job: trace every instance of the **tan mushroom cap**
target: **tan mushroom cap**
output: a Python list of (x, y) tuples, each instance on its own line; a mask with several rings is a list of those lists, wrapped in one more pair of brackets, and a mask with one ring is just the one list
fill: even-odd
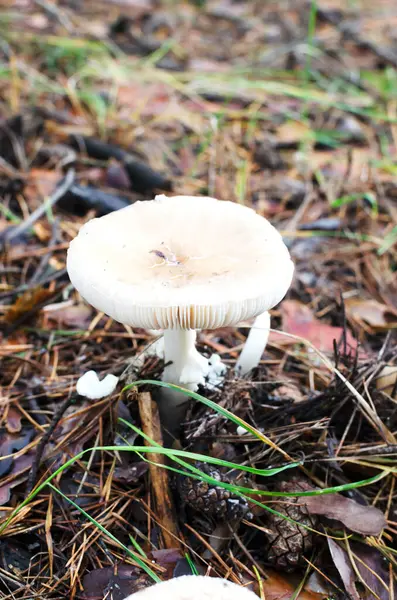
[(82, 227), (76, 238), (72, 241), (68, 252), (67, 267), (72, 284), (90, 304), (120, 322), (131, 326), (158, 329), (211, 329), (235, 324), (271, 308), (283, 298), (290, 285), (293, 273), (293, 263), (279, 233), (268, 221), (250, 209), (241, 205), (208, 197), (177, 196), (173, 197), (157, 196), (153, 201), (138, 202), (121, 210), (90, 221)]

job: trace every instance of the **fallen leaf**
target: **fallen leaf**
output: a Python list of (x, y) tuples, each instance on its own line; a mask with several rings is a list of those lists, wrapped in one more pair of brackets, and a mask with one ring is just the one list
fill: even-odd
[[(350, 547), (352, 552), (352, 556), (355, 563), (354, 568), (347, 551), (338, 544), (332, 538), (327, 538), (328, 544), (333, 561), (338, 571), (347, 592), (353, 600), (389, 600), (392, 596), (387, 584), (388, 580), (388, 574), (383, 562), (380, 552), (376, 549), (357, 542), (351, 542)], [(356, 573), (357, 569), (362, 579), (362, 581)], [(360, 587), (360, 593), (357, 588), (357, 582)], [(361, 581), (365, 582), (365, 587)]]
[(25, 188), (25, 192), (30, 201), (34, 201), (34, 204), (41, 202), (52, 194), (63, 176), (62, 172), (54, 170), (42, 169), (31, 169), (29, 173), (29, 178), (27, 186)]
[(376, 380), (376, 388), (380, 391), (382, 391), (389, 395), (392, 395), (394, 390), (394, 397), (397, 398), (397, 365), (385, 365), (378, 376)]
[(377, 158), (372, 149), (367, 147), (361, 148), (355, 148), (348, 151), (344, 148), (338, 150), (322, 152), (318, 151), (313, 151), (307, 159), (308, 163), (313, 171), (320, 170), (328, 177), (347, 177), (350, 183), (359, 183), (367, 180), (369, 176), (370, 162)]
[(347, 298), (345, 301), (346, 316), (359, 325), (362, 325), (363, 321), (376, 330), (388, 329), (393, 328), (397, 328), (397, 310), (373, 299)]
[(360, 597), (355, 586), (355, 580), (356, 576), (351, 564), (349, 557), (346, 551), (341, 548), (335, 541), (327, 537), (328, 544), (332, 559), (337, 569), (345, 587), (346, 591), (350, 595), (353, 600), (360, 600)]
[[(155, 563), (165, 570), (163, 576), (166, 579), (171, 578), (175, 576), (175, 570), (179, 562), (179, 571), (181, 568), (181, 561), (185, 560), (181, 553), (180, 549), (174, 548), (167, 549), (153, 550), (148, 554), (148, 558), (154, 560)], [(190, 568), (190, 572), (188, 571), (188, 574), (191, 574), (191, 567), (187, 565), (188, 570)]]
[(6, 419), (5, 424), (6, 428), (9, 433), (17, 433), (21, 431), (22, 424), (21, 423), (22, 415), (18, 409), (13, 406), (9, 405), (6, 414)]
[(292, 144), (297, 144), (301, 143), (303, 139), (313, 138), (313, 134), (309, 125), (301, 121), (292, 120), (288, 120), (279, 126), (276, 133), (277, 139), (277, 144), (283, 144), (287, 145)]
[(35, 287), (35, 288), (25, 291), (22, 295), (18, 297), (14, 304), (8, 309), (5, 315), (5, 321), (9, 324), (13, 324), (20, 320), (22, 317), (26, 316), (30, 313), (33, 313), (40, 309), (41, 305), (54, 296), (54, 292), (40, 287)]
[(69, 301), (46, 305), (42, 310), (45, 320), (51, 321), (57, 323), (58, 328), (61, 325), (72, 328), (85, 329), (91, 320), (92, 310), (89, 306), (83, 303), (80, 303), (76, 305)]
[(117, 482), (124, 483), (128, 484), (137, 482), (148, 470), (148, 463), (144, 461), (140, 461), (120, 467), (116, 467), (113, 473), (113, 480)]
[(111, 567), (95, 569), (84, 576), (83, 580), (84, 598), (88, 599), (91, 598), (97, 600), (100, 598), (112, 598), (112, 600), (123, 600), (128, 596), (148, 586), (148, 578), (146, 574), (141, 575), (139, 570), (134, 566), (124, 563), (120, 563)]
[(341, 521), (349, 530), (365, 535), (369, 535), (378, 536), (386, 525), (386, 520), (382, 512), (374, 506), (362, 505), (351, 499), (345, 497), (339, 494), (329, 494), (323, 495), (318, 495), (298, 499), (299, 504), (305, 505), (310, 514), (322, 515), (330, 519)]
[[(296, 300), (286, 300), (281, 305), (283, 330), (288, 333), (301, 337), (309, 341), (319, 350), (325, 352), (333, 352), (334, 344), (334, 340), (339, 341), (344, 333), (342, 327), (337, 327), (326, 324), (316, 318), (309, 307)], [(282, 345), (292, 345), (298, 342), (277, 332), (271, 332), (270, 337), (270, 342), (275, 342)], [(346, 337), (347, 345), (352, 348), (356, 348), (357, 343), (349, 330), (346, 330)]]
[(0, 484), (0, 506), (5, 506), (9, 503), (11, 496), (11, 490), (22, 482), (26, 480), (28, 471), (32, 466), (34, 458), (34, 453), (30, 452), (16, 458), (15, 460), (11, 458), (11, 467), (7, 472), (7, 480), (2, 484)]
[[(297, 598), (300, 600), (324, 600), (324, 594), (302, 589), (296, 597), (296, 591), (299, 585), (299, 582), (294, 575), (287, 575), (276, 572), (266, 568), (267, 579), (262, 579), (261, 583), (263, 590), (263, 597), (267, 600), (291, 600)], [(256, 585), (256, 592), (259, 596), (259, 590)]]
[(0, 476), (8, 475), (11, 470), (14, 463), (14, 460), (12, 456), (13, 453), (23, 449), (32, 439), (34, 435), (33, 429), (22, 430), (21, 435), (16, 435), (4, 432), (0, 433)]

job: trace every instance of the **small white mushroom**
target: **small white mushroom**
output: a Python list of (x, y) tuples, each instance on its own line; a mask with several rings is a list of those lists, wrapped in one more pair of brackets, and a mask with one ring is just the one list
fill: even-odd
[(91, 400), (95, 400), (103, 398), (113, 393), (116, 388), (119, 378), (111, 374), (106, 375), (104, 379), (100, 381), (96, 371), (90, 370), (78, 379), (76, 386), (76, 390), (78, 394)]
[(235, 371), (237, 375), (244, 375), (253, 369), (258, 366), (267, 343), (270, 330), (270, 315), (268, 311), (267, 311), (257, 316), (250, 330), (242, 351), (236, 364)]
[(167, 600), (258, 600), (258, 596), (253, 592), (241, 586), (226, 580), (219, 578), (191, 575), (186, 575), (163, 582), (155, 584), (127, 597), (125, 600)]
[(153, 201), (141, 202), (86, 223), (72, 242), (68, 252), (67, 267), (72, 283), (85, 299), (96, 308), (122, 323), (135, 327), (164, 330), (164, 358), (167, 365), (163, 374), (163, 380), (193, 390), (205, 381), (211, 370), (208, 360), (196, 351), (196, 329), (214, 329), (235, 324), (258, 315), (271, 308), (283, 298), (290, 285), (293, 273), (293, 263), (279, 233), (270, 223), (251, 209), (238, 204), (207, 197), (178, 196), (174, 197), (157, 196)]

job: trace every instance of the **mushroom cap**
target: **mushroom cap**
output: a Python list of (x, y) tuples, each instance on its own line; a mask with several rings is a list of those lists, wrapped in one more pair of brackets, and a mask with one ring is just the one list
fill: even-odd
[(258, 596), (248, 589), (223, 579), (202, 576), (190, 575), (186, 575), (153, 585), (127, 597), (125, 600), (159, 600), (160, 597), (163, 600), (258, 600)]
[(72, 284), (91, 305), (122, 323), (137, 327), (156, 329), (213, 329), (238, 323), (273, 307), (283, 298), (291, 283), (293, 272), (293, 263), (279, 233), (268, 221), (253, 210), (241, 205), (208, 197), (178, 196), (174, 197), (158, 196), (153, 200), (140, 202), (85, 223), (68, 249), (67, 267)]

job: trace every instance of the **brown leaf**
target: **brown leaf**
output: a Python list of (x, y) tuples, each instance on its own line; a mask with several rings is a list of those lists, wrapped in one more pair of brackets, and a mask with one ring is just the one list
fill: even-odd
[[(11, 468), (8, 472), (6, 482), (0, 485), (0, 506), (4, 506), (8, 504), (11, 496), (11, 490), (24, 481), (27, 477), (27, 471), (31, 469), (34, 458), (34, 453), (30, 452), (20, 456), (14, 460), (12, 458), (5, 460), (13, 462)], [(4, 461), (1, 461), (0, 466)]]
[(389, 329), (393, 327), (397, 327), (397, 310), (387, 306), (384, 304), (374, 299), (347, 298), (345, 301), (345, 307), (347, 316), (358, 324), (361, 325), (363, 321), (373, 328), (378, 330), (385, 329)]
[[(333, 348), (334, 340), (339, 341), (344, 333), (342, 327), (337, 327), (326, 324), (316, 318), (309, 307), (296, 300), (287, 300), (282, 303), (281, 308), (283, 323), (283, 330), (288, 333), (301, 337), (309, 341), (319, 350), (325, 352), (333, 352)], [(279, 333), (270, 332), (270, 341), (278, 344), (287, 345), (292, 345), (297, 343), (295, 339), (288, 338)], [(355, 348), (357, 344), (351, 333), (347, 329), (346, 336), (348, 346)]]
[(353, 600), (360, 600), (360, 597), (355, 586), (355, 580), (356, 576), (351, 564), (349, 557), (346, 551), (341, 548), (335, 541), (330, 538), (327, 538), (328, 544), (333, 561), (338, 571), (347, 592)]
[(368, 176), (370, 162), (377, 158), (372, 149), (367, 147), (353, 148), (350, 153), (344, 148), (337, 150), (322, 152), (318, 151), (314, 151), (308, 160), (312, 171), (320, 170), (324, 172), (327, 177), (348, 177), (350, 183), (359, 183)]
[[(261, 582), (263, 589), (263, 597), (267, 600), (290, 600), (296, 597), (296, 591), (300, 582), (296, 581), (293, 575), (286, 575), (267, 569), (266, 570), (268, 577), (266, 580), (262, 578)], [(302, 590), (299, 594), (299, 600), (323, 600), (325, 594), (318, 594), (318, 593), (306, 590)], [(259, 596), (259, 591), (257, 588), (256, 592)]]
[(40, 287), (36, 287), (32, 289), (25, 291), (22, 295), (18, 297), (14, 304), (9, 308), (5, 315), (5, 321), (9, 324), (14, 324), (27, 314), (36, 312), (40, 307), (47, 300), (54, 296), (54, 292)]
[(20, 432), (22, 427), (21, 423), (22, 415), (18, 409), (13, 406), (9, 406), (6, 415), (6, 421), (5, 425), (8, 432), (11, 433), (16, 433)]
[(310, 126), (300, 121), (293, 120), (289, 120), (280, 125), (277, 129), (277, 142), (287, 144), (301, 143), (302, 140), (309, 137), (312, 137)]
[(28, 184), (24, 190), (30, 201), (41, 202), (45, 198), (51, 195), (59, 182), (63, 178), (62, 172), (53, 170), (41, 169), (30, 169)]
[(390, 395), (393, 394), (393, 390), (396, 390), (394, 396), (396, 399), (397, 395), (397, 389), (396, 385), (397, 379), (397, 365), (385, 365), (378, 376), (376, 380), (376, 388)]
[(340, 521), (348, 528), (353, 531), (365, 535), (371, 535), (378, 536), (386, 525), (386, 521), (382, 512), (375, 507), (362, 505), (351, 499), (345, 497), (339, 494), (322, 494), (314, 496), (299, 498), (299, 504), (305, 505), (311, 514), (322, 515), (328, 518)]
[[(376, 549), (360, 543), (352, 542), (350, 545), (355, 566), (353, 567), (351, 560), (347, 551), (338, 544), (332, 538), (327, 538), (328, 544), (332, 558), (342, 580), (346, 590), (353, 600), (389, 600), (391, 597), (391, 593), (388, 588), (388, 574), (384, 566), (380, 552)], [(355, 569), (359, 571), (362, 582), (356, 573)], [(357, 588), (357, 583), (359, 583), (361, 592)], [(363, 580), (368, 587), (363, 586)]]
[(147, 586), (148, 583), (146, 574), (140, 575), (137, 567), (124, 563), (120, 563), (112, 567), (94, 569), (83, 577), (84, 598), (95, 600), (101, 600), (106, 597), (116, 600), (121, 600)]
[(85, 329), (91, 320), (92, 310), (88, 305), (81, 303), (74, 305), (68, 301), (64, 302), (61, 302), (48, 305), (42, 309), (44, 317), (50, 321), (57, 323), (58, 328), (61, 325), (72, 328)]
[(3, 433), (0, 437), (0, 456), (2, 460), (0, 460), (0, 476), (8, 475), (12, 469), (14, 464), (14, 459), (12, 453), (17, 452), (29, 444), (34, 434), (33, 430), (26, 430), (19, 435), (15, 435), (8, 433)]

